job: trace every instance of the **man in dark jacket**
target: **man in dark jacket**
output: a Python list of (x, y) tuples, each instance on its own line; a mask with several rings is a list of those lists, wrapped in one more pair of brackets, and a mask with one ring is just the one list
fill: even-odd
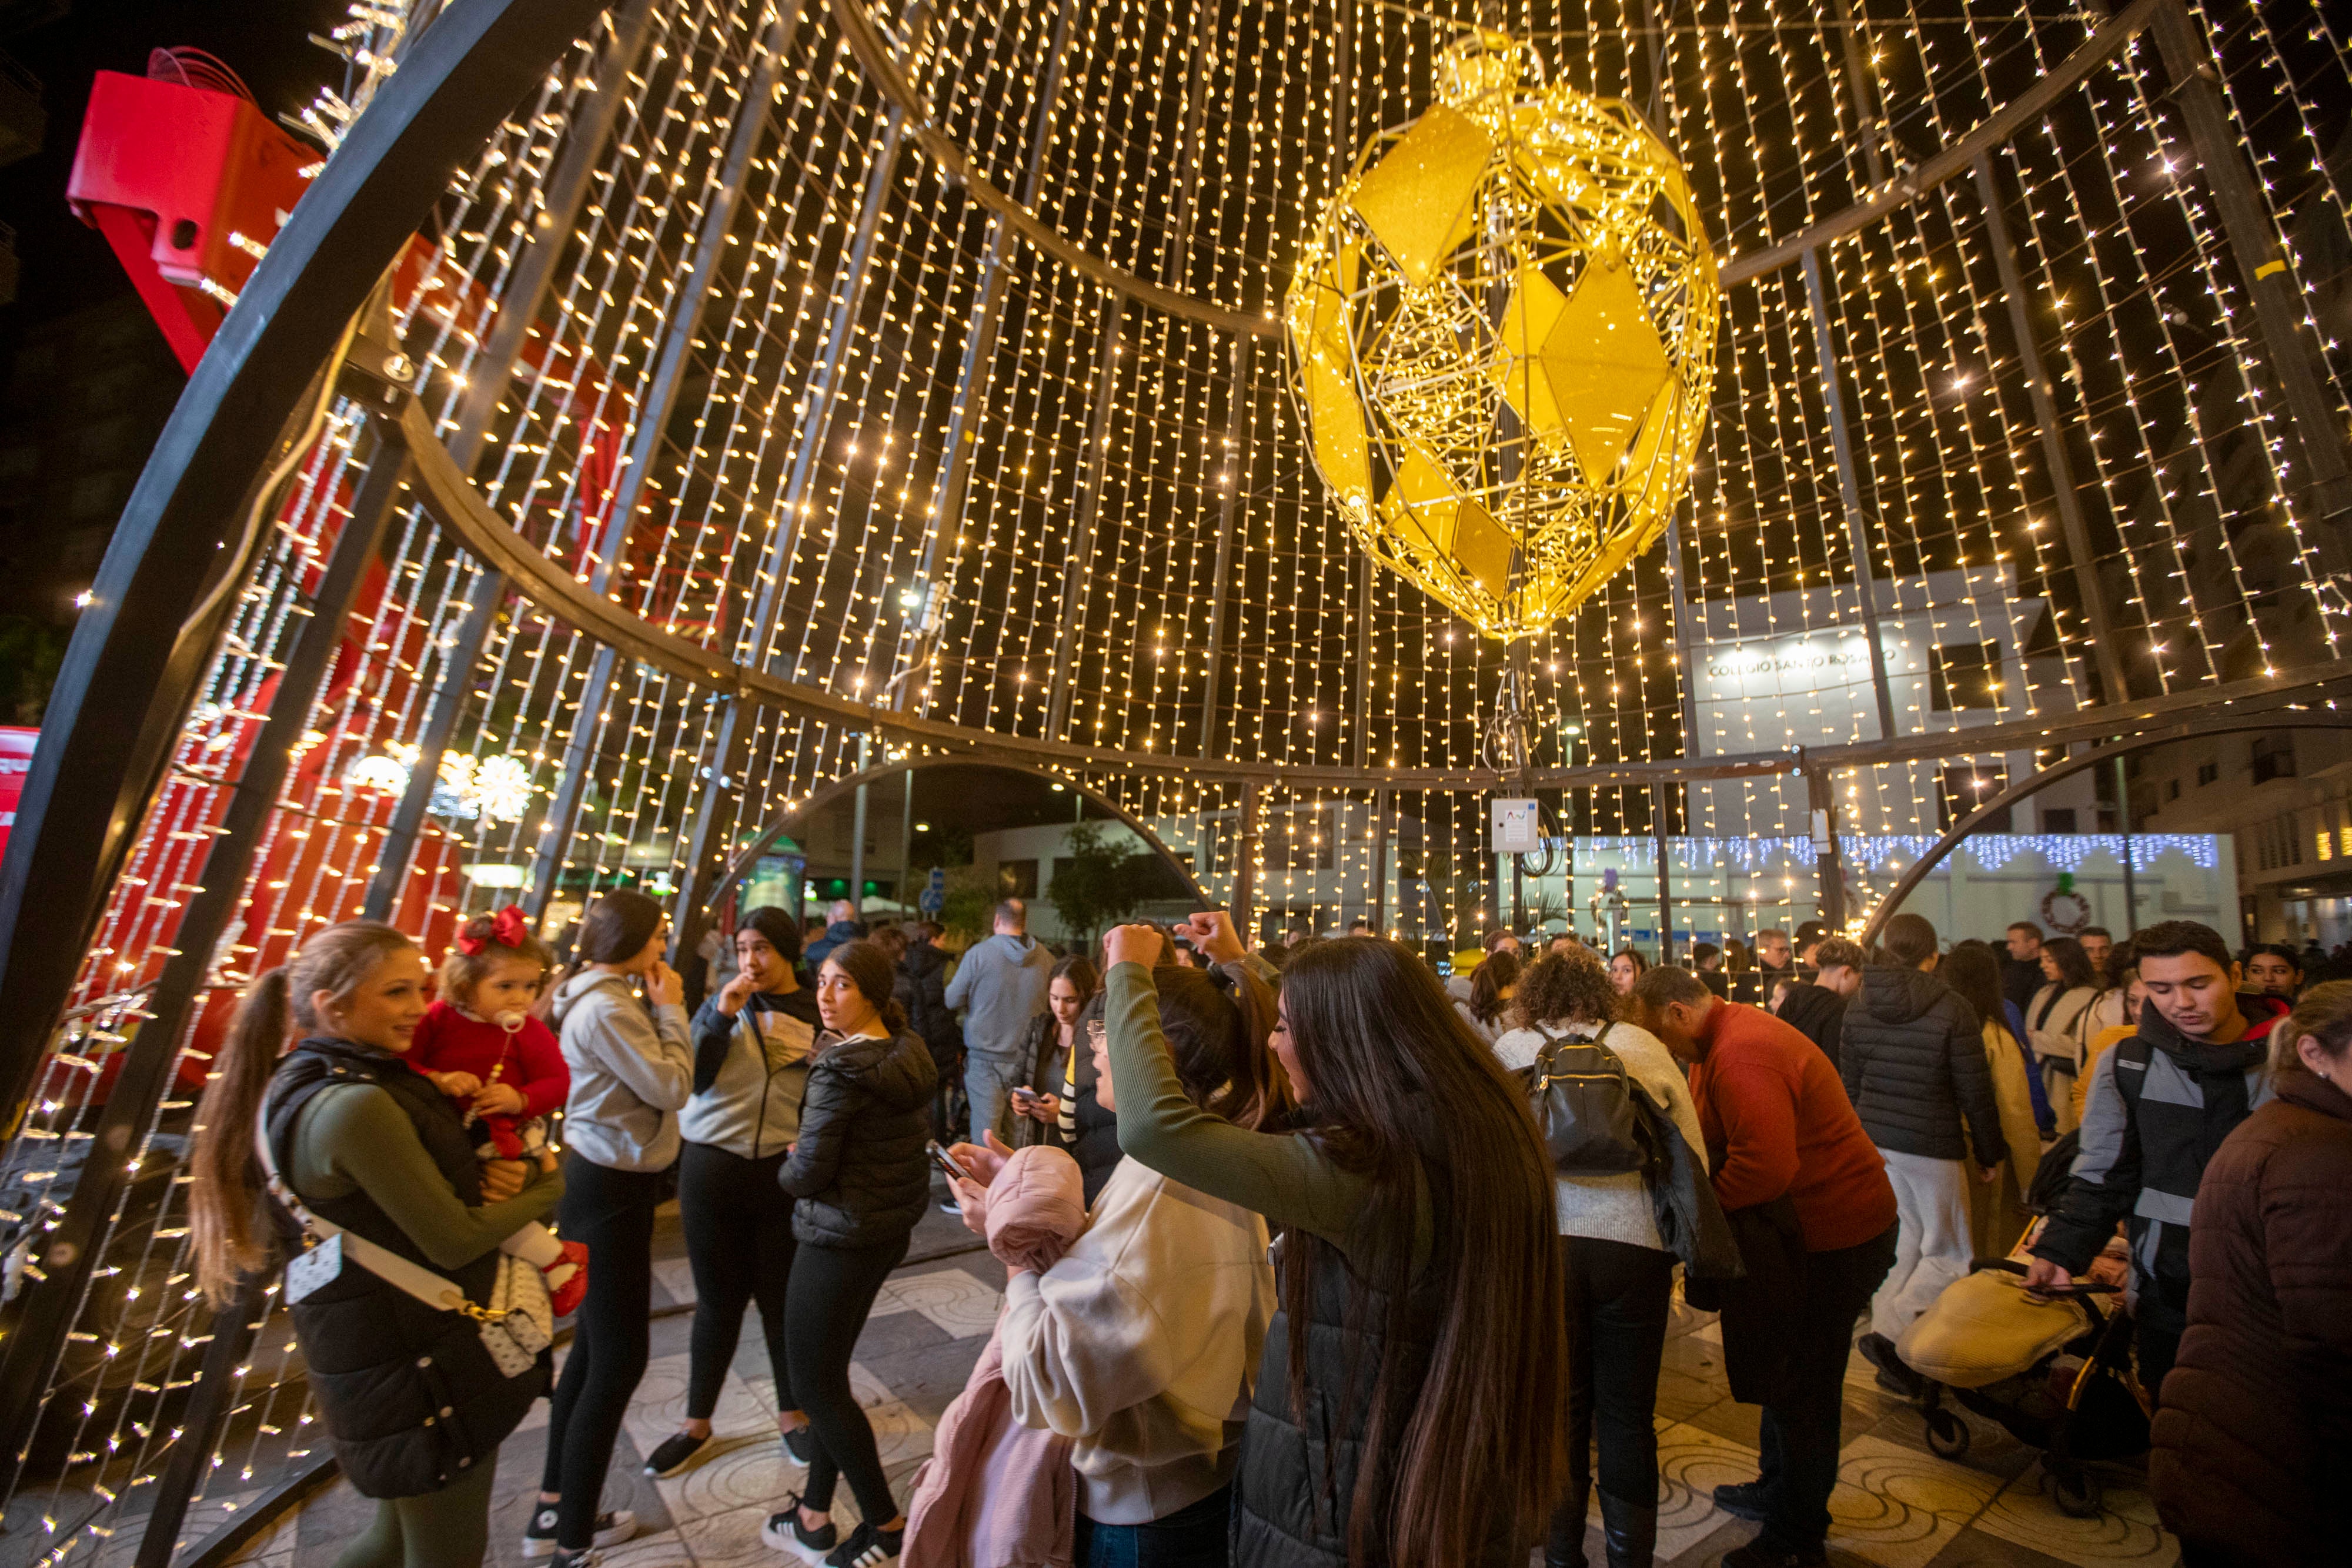
[(2041, 967), (2042, 928), (2031, 922), (2020, 921), (2006, 927), (2005, 951), (2000, 962), (2003, 998), (2021, 1011), (2031, 1003), (2035, 994), (2047, 980)]
[(2086, 1091), (2078, 1153), (2066, 1187), (2034, 1249), (2028, 1286), (2061, 1284), (2088, 1267), (2123, 1220), (2131, 1252), (2136, 1348), (2142, 1389), (2157, 1401), (2187, 1324), (2191, 1217), (2207, 1163), (2229, 1134), (2273, 1094), (2267, 1041), (2271, 1029), (2288, 1009), (2278, 999), (2239, 991), (2242, 977), (2220, 934), (2199, 923), (2173, 920), (2143, 929), (2133, 937), (2140, 981), (2147, 995), (2136, 1034), (2097, 1056)]
[(1883, 1155), (1897, 1198), (1899, 1218), (1895, 1263), (1872, 1301), (1872, 1331), (1858, 1346), (1898, 1391), (1909, 1393), (1917, 1381), (1895, 1354), (1894, 1341), (1953, 1282), (1969, 1272), (1973, 1252), (1968, 1172), (1972, 1154), (1979, 1181), (1996, 1180), (2007, 1151), (1977, 1019), (1969, 1005), (1931, 974), (1938, 960), (1937, 933), (1922, 915), (1897, 914), (1881, 935), (1885, 962), (1868, 967), (1843, 1019), (1839, 1064), (1845, 1085), (1865, 1129)]
[(1841, 938), (1828, 938), (1814, 944), (1815, 980), (1801, 980), (1786, 988), (1777, 1015), (1820, 1048), (1833, 1065), (1839, 1061), (1843, 1022), (1850, 999), (1859, 988), (1866, 959), (1859, 945)]
[(804, 951), (804, 962), (809, 982), (813, 985), (824, 960), (835, 947), (869, 935), (869, 928), (859, 917), (857, 906), (846, 899), (835, 901), (828, 909), (829, 923), (824, 935), (807, 945)]

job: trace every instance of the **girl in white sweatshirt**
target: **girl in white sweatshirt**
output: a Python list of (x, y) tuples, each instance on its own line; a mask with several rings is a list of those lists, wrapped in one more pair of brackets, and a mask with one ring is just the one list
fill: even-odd
[[(1226, 1562), (1228, 1491), (1252, 1381), (1276, 1299), (1265, 1221), (1256, 1214), (1172, 1181), (1124, 1158), (1097, 1198), (1085, 1233), (1045, 1273), (1012, 1270), (999, 1335), (1013, 1415), (1025, 1426), (1072, 1437), (1078, 1486), (1073, 1563), (1079, 1567), (1142, 1558), (1175, 1568), (1216, 1568)], [(1264, 985), (1252, 974), (1162, 967), (1156, 972), (1161, 1021), (1187, 1094), (1203, 1107), (1254, 1127), (1279, 1109), (1265, 1042), (1275, 1009)], [(1102, 1025), (1095, 1021), (1080, 1047), (1093, 1051), (1103, 1107), (1116, 1106)], [(983, 1178), (992, 1179), (1004, 1151), (962, 1145), (955, 1152)], [(985, 1234), (986, 1188), (958, 1183), (968, 1223)]]

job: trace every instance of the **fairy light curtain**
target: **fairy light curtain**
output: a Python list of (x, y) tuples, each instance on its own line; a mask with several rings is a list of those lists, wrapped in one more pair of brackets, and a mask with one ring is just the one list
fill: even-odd
[[(606, 90), (620, 101), (473, 473), (488, 503), (552, 559), (652, 622), (751, 666), (922, 716), (1172, 758), (1160, 776), (1073, 767), (1071, 775), (1156, 825), (1221, 899), (1246, 864), (1256, 915), (1329, 925), (1379, 905), (1390, 926), (1444, 941), (1504, 908), (1479, 795), (1318, 786), (1263, 789), (1250, 842), (1241, 785), (1185, 776), (1183, 757), (1331, 768), (1475, 766), (1503, 656), (1413, 588), (1364, 562), (1313, 476), (1272, 329), (1303, 230), (1365, 140), (1429, 104), (1433, 51), (1473, 22), (1508, 29), (1564, 80), (1634, 103), (1682, 159), (1727, 265), (1781, 243), (1950, 144), (2084, 41), (2104, 14), (1987, 5), (1733, 0), (1480, 7), (966, 1), (871, 15), (935, 130), (1082, 250), (1133, 277), (1266, 324), (1253, 340), (1147, 306), (1034, 250), (943, 172), (821, 6), (780, 12), (772, 0), (660, 0), (626, 68), (600, 90), (619, 5), (452, 185), (396, 277), (394, 305), (425, 406), (452, 436), (499, 314), (569, 133)], [(2153, 695), (2344, 656), (2334, 539), (2289, 452), (2259, 329), (2152, 42), (2139, 40), (1990, 158), (2091, 548), (2069, 553), (1978, 183), (1950, 181), (1822, 250), (1820, 319), (1798, 265), (1727, 284), (1708, 434), (1675, 532), (1530, 645), (1543, 762), (1635, 763), (1832, 741), (1879, 737), (1869, 661), (1781, 678), (1756, 703), (1700, 703), (1706, 660), (1857, 632), (1865, 591), (1884, 628), (1897, 733), (1952, 726), (1943, 646), (2002, 649), (1976, 714), (2028, 720), (2112, 697), (2087, 647), (2094, 581), (2133, 695)], [(79, 1561), (140, 1528), (173, 1445), (207, 1327), (189, 1296), (178, 1166), (194, 1092), (241, 980), (319, 925), (357, 913), (410, 771), (433, 767), (438, 785), (393, 915), (437, 953), (459, 915), (546, 886), (551, 923), (605, 886), (672, 887), (712, 783), (740, 798), (743, 834), (884, 751), (834, 726), (762, 715), (740, 758), (719, 754), (722, 698), (598, 646), (509, 594), (476, 644), (465, 636), (480, 567), (404, 500), (300, 748), (201, 1015), (179, 1040), (140, 1040), (137, 1026), (222, 804), (278, 692), (274, 679), (375, 448), (352, 409), (334, 405), (281, 506), (103, 925), (0, 1197), (22, 1249), (62, 1211), (122, 1049), (180, 1052), (36, 1438), (5, 1505), (26, 1561)], [(2311, 0), (2192, 10), (2305, 299), (2327, 398), (2340, 410), (2352, 372), (2347, 40)], [(178, 1539), (191, 1544), (304, 1460), (315, 1445), (279, 1315), (236, 1372), (236, 1405)], [(1637, 841), (1738, 811), (1784, 847), (1802, 830), (1802, 789), (1773, 779), (1606, 786), (1546, 795), (1552, 831)], [(1874, 833), (1933, 834), (1942, 804), (1921, 768), (1899, 764), (1840, 775), (1841, 805)], [(1818, 334), (1825, 325), (1854, 459), (1852, 517), (1835, 462)], [(402, 8), (362, 6), (345, 52), (397, 57)], [(1802, 857), (1772, 851), (1779, 908), (1811, 913)], [(718, 245), (710, 286), (684, 298), (687, 261), (706, 235)], [(446, 757), (423, 749), (436, 701), (460, 704)], [(350, 75), (318, 118), (331, 137), (366, 86)], [(740, 188), (720, 177), (749, 117)]]

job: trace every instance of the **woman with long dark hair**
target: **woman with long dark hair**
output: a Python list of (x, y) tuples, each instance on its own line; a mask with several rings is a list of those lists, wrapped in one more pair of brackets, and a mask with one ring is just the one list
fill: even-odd
[(1098, 974), (1091, 960), (1076, 954), (1058, 961), (1050, 972), (1046, 1009), (1034, 1019), (1023, 1050), (1025, 1075), (1011, 1092), (1014, 1124), (1013, 1143), (1015, 1147), (1039, 1144), (1067, 1145), (1075, 1141), (1074, 1104), (1080, 1056), (1086, 1052), (1080, 1023), (1099, 988)]
[(1995, 1183), (1969, 1182), (1973, 1250), (1977, 1258), (2003, 1257), (2017, 1243), (2030, 1219), (2023, 1207), (2038, 1169), (2040, 1141), (2031, 1092), (2028, 1053), (2008, 1028), (2000, 962), (1989, 944), (1963, 940), (1940, 960), (1935, 975), (1969, 1004), (1976, 1016), (2008, 1155)]
[[(1647, 1172), (1557, 1172), (1556, 1203), (1565, 1270), (1570, 1380), (1564, 1432), (1570, 1483), (1551, 1516), (1545, 1568), (1584, 1568), (1588, 1502), (1592, 1490), (1590, 1454), (1595, 1425), (1599, 1429), (1601, 1514), (1609, 1568), (1650, 1568), (1656, 1541), (1658, 1472), (1654, 1416), (1676, 1260), (1659, 1232)], [(1685, 1073), (1655, 1035), (1619, 1018), (1622, 1001), (1596, 954), (1576, 947), (1538, 959), (1522, 976), (1512, 1009), (1514, 1026), (1497, 1038), (1495, 1054), (1514, 1071), (1534, 1068), (1549, 1040), (1591, 1040), (1611, 1052), (1668, 1115), (1705, 1179), (1705, 1142)]]
[(673, 1477), (708, 1457), (715, 1439), (711, 1420), (727, 1370), (734, 1359), (747, 1308), (756, 1300), (775, 1384), (779, 1427), (788, 1460), (806, 1464), (805, 1417), (793, 1399), (785, 1351), (786, 1295), (793, 1257), (793, 1201), (779, 1186), (777, 1176), (799, 1126), (819, 1018), (814, 994), (799, 981), (800, 923), (783, 909), (765, 905), (747, 912), (731, 939), (739, 965), (734, 977), (700, 1006), (693, 1019), (694, 1094), (680, 1113), (679, 1213), (696, 1291), (685, 1424), (646, 1458), (647, 1475)]
[(541, 1492), (523, 1542), (527, 1557), (555, 1553), (559, 1568), (574, 1568), (593, 1547), (629, 1539), (635, 1522), (625, 1513), (600, 1511), (601, 1491), (618, 1432), (648, 1360), (652, 1237), (663, 1172), (677, 1160), (681, 1145), (677, 1115), (693, 1092), (694, 1058), (679, 977), (663, 961), (666, 918), (659, 904), (641, 893), (619, 889), (601, 895), (582, 918), (576, 962), (557, 988), (553, 1010), (572, 1080), (563, 1130), (566, 1195), (561, 1213), (564, 1239), (587, 1242), (593, 1256), (587, 1294), (575, 1321), (573, 1340), (552, 1399)]
[(1520, 960), (1508, 951), (1496, 951), (1486, 958), (1473, 973), (1469, 1000), (1454, 1002), (1455, 1009), (1476, 1034), (1490, 1044), (1507, 1026), (1506, 1015), (1521, 977)]
[[(872, 1427), (851, 1386), (848, 1365), (881, 1285), (906, 1255), (910, 1233), (929, 1199), (928, 1104), (937, 1080), (931, 1054), (893, 997), (895, 967), (879, 945), (859, 938), (832, 948), (818, 971), (815, 992), (822, 1025), (801, 1109), (798, 1136), (776, 1179), (796, 1199), (793, 1225), (797, 1244), (787, 1292), (785, 1343), (792, 1392), (808, 1420), (808, 1473), (803, 1490), (762, 1526), (765, 1543), (831, 1568), (867, 1568), (898, 1557), (907, 1521), (890, 1493)], [(857, 1500), (862, 1521), (845, 1541), (829, 1518), (836, 1481), (845, 1476)]]
[[(374, 1521), (338, 1556), (338, 1568), (474, 1568), (484, 1560), (498, 1449), (549, 1383), (545, 1354), (510, 1376), (490, 1356), (475, 1319), (417, 1299), (350, 1256), (366, 1242), (456, 1287), (475, 1308), (489, 1308), (503, 1268), (500, 1244), (553, 1207), (564, 1186), (550, 1168), (530, 1170), (519, 1193), (486, 1203), (485, 1173), (458, 1107), (403, 1060), (427, 1005), (425, 963), (412, 941), (389, 926), (362, 920), (315, 933), (287, 965), (260, 976), (246, 995), (198, 1108), (189, 1196), (198, 1286), (216, 1307), (233, 1297), (241, 1277), (268, 1266), (272, 1248), (255, 1228), (257, 1121), (283, 1187), (315, 1218), (344, 1232), (341, 1266), (306, 1291), (289, 1281), (294, 1330), (331, 1449), (354, 1490), (379, 1501)], [(291, 1030), (303, 1037), (280, 1059)]]
[(2040, 1067), (2058, 1133), (2073, 1130), (2077, 1121), (2072, 1107), (2074, 1087), (2084, 1056), (2082, 1027), (2086, 1013), (2099, 995), (2098, 980), (2082, 946), (2074, 938), (2053, 937), (2042, 943), (2040, 962), (2046, 982), (2037, 989), (2026, 1008), (2027, 1042)]
[[(1120, 1143), (1130, 1157), (1190, 1187), (1260, 1212), (1280, 1230), (1279, 1312), (1269, 1328), (1234, 1480), (1234, 1562), (1244, 1568), (1465, 1568), (1522, 1563), (1564, 1479), (1559, 1432), (1566, 1389), (1561, 1277), (1549, 1166), (1522, 1092), (1454, 1011), (1425, 963), (1403, 946), (1372, 938), (1318, 943), (1297, 952), (1285, 973), (1272, 1047), (1301, 1106), (1288, 1132), (1253, 1132), (1193, 1103), (1162, 1035), (1151, 969), (1162, 938), (1150, 928), (1122, 927), (1111, 934), (1106, 1012)], [(1191, 917), (1192, 937), (1220, 963), (1244, 956), (1228, 917), (1210, 912)]]

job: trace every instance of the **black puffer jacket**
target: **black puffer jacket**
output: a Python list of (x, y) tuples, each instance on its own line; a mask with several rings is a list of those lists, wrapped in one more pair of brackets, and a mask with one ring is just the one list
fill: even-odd
[(1875, 965), (1864, 970), (1861, 989), (1845, 1009), (1837, 1061), (1846, 1089), (1866, 1132), (1880, 1149), (1928, 1158), (1955, 1160), (1974, 1156), (1981, 1165), (1996, 1165), (2008, 1156), (1990, 1071), (1974, 1012), (1958, 994), (1928, 974), (1906, 967)]
[(909, 1027), (929, 1044), (935, 1064), (945, 1073), (963, 1050), (961, 1028), (952, 1010), (946, 1007), (944, 993), (949, 956), (930, 942), (911, 943), (900, 963), (900, 974), (912, 985), (913, 1003), (908, 1009)]
[(800, 1134), (777, 1180), (796, 1199), (793, 1232), (798, 1241), (844, 1249), (866, 1248), (895, 1240), (910, 1231), (924, 1212), (931, 1190), (925, 1146), (930, 1136), (929, 1104), (937, 1079), (929, 1047), (911, 1031), (887, 1038), (855, 1038), (822, 1046), (811, 1069), (802, 1109)]
[(1818, 983), (1803, 982), (1790, 988), (1783, 1000), (1778, 1016), (1821, 1049), (1834, 1066), (1840, 1060), (1843, 1021), (1848, 1007), (1848, 998)]

